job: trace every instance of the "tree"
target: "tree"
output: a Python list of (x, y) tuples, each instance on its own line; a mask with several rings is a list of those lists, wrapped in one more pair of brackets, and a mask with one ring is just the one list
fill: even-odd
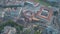
[(1, 24), (0, 27), (0, 32), (5, 28), (3, 27), (8, 26), (15, 27), (18, 32), (17, 33), (17, 34), (21, 33), (19, 32), (23, 30), (23, 26), (19, 25), (13, 21), (12, 20), (8, 20), (7, 22)]

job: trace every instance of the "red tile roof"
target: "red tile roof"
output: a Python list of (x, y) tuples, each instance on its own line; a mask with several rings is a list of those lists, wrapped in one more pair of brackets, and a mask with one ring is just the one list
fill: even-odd
[[(51, 17), (52, 17), (52, 13), (53, 13), (52, 9), (47, 7), (41, 7), (39, 12), (38, 10), (36, 14), (33, 13), (31, 12), (33, 11), (28, 11), (32, 13), (31, 15), (31, 17), (29, 18), (33, 19), (33, 17), (35, 21), (35, 18), (39, 20), (39, 19), (34, 16), (39, 16), (39, 18), (43, 18), (49, 21), (50, 21)], [(44, 9), (48, 10), (48, 16), (41, 15), (42, 11), (42, 9)], [(27, 18), (26, 13), (26, 12), (24, 12), (24, 14)]]

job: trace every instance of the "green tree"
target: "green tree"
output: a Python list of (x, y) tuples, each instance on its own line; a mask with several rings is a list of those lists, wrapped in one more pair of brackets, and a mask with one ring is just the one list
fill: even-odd
[(7, 22), (1, 24), (0, 27), (0, 34), (1, 32), (4, 28), (6, 26), (8, 26), (15, 27), (18, 32), (16, 33), (19, 34), (21, 33), (19, 32), (23, 30), (23, 26), (19, 25), (13, 21), (12, 20), (8, 20)]

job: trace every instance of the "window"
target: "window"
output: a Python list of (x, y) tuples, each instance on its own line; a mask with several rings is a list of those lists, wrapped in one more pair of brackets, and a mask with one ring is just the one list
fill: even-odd
[(26, 16), (30, 17), (32, 14), (31, 12), (27, 11), (26, 14)]
[(47, 17), (48, 15), (48, 13), (49, 11), (45, 9), (43, 9), (41, 15), (42, 15)]

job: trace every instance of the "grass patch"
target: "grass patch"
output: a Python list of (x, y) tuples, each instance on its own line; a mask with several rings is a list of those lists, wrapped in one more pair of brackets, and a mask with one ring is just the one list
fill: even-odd
[(39, 0), (34, 0), (35, 2), (39, 2)]
[(35, 2), (39, 2), (41, 4), (46, 6), (50, 6), (50, 4), (46, 2), (45, 2), (42, 0), (34, 0)]
[(46, 2), (42, 1), (44, 0), (39, 0), (40, 4), (47, 6), (50, 6), (50, 4)]

